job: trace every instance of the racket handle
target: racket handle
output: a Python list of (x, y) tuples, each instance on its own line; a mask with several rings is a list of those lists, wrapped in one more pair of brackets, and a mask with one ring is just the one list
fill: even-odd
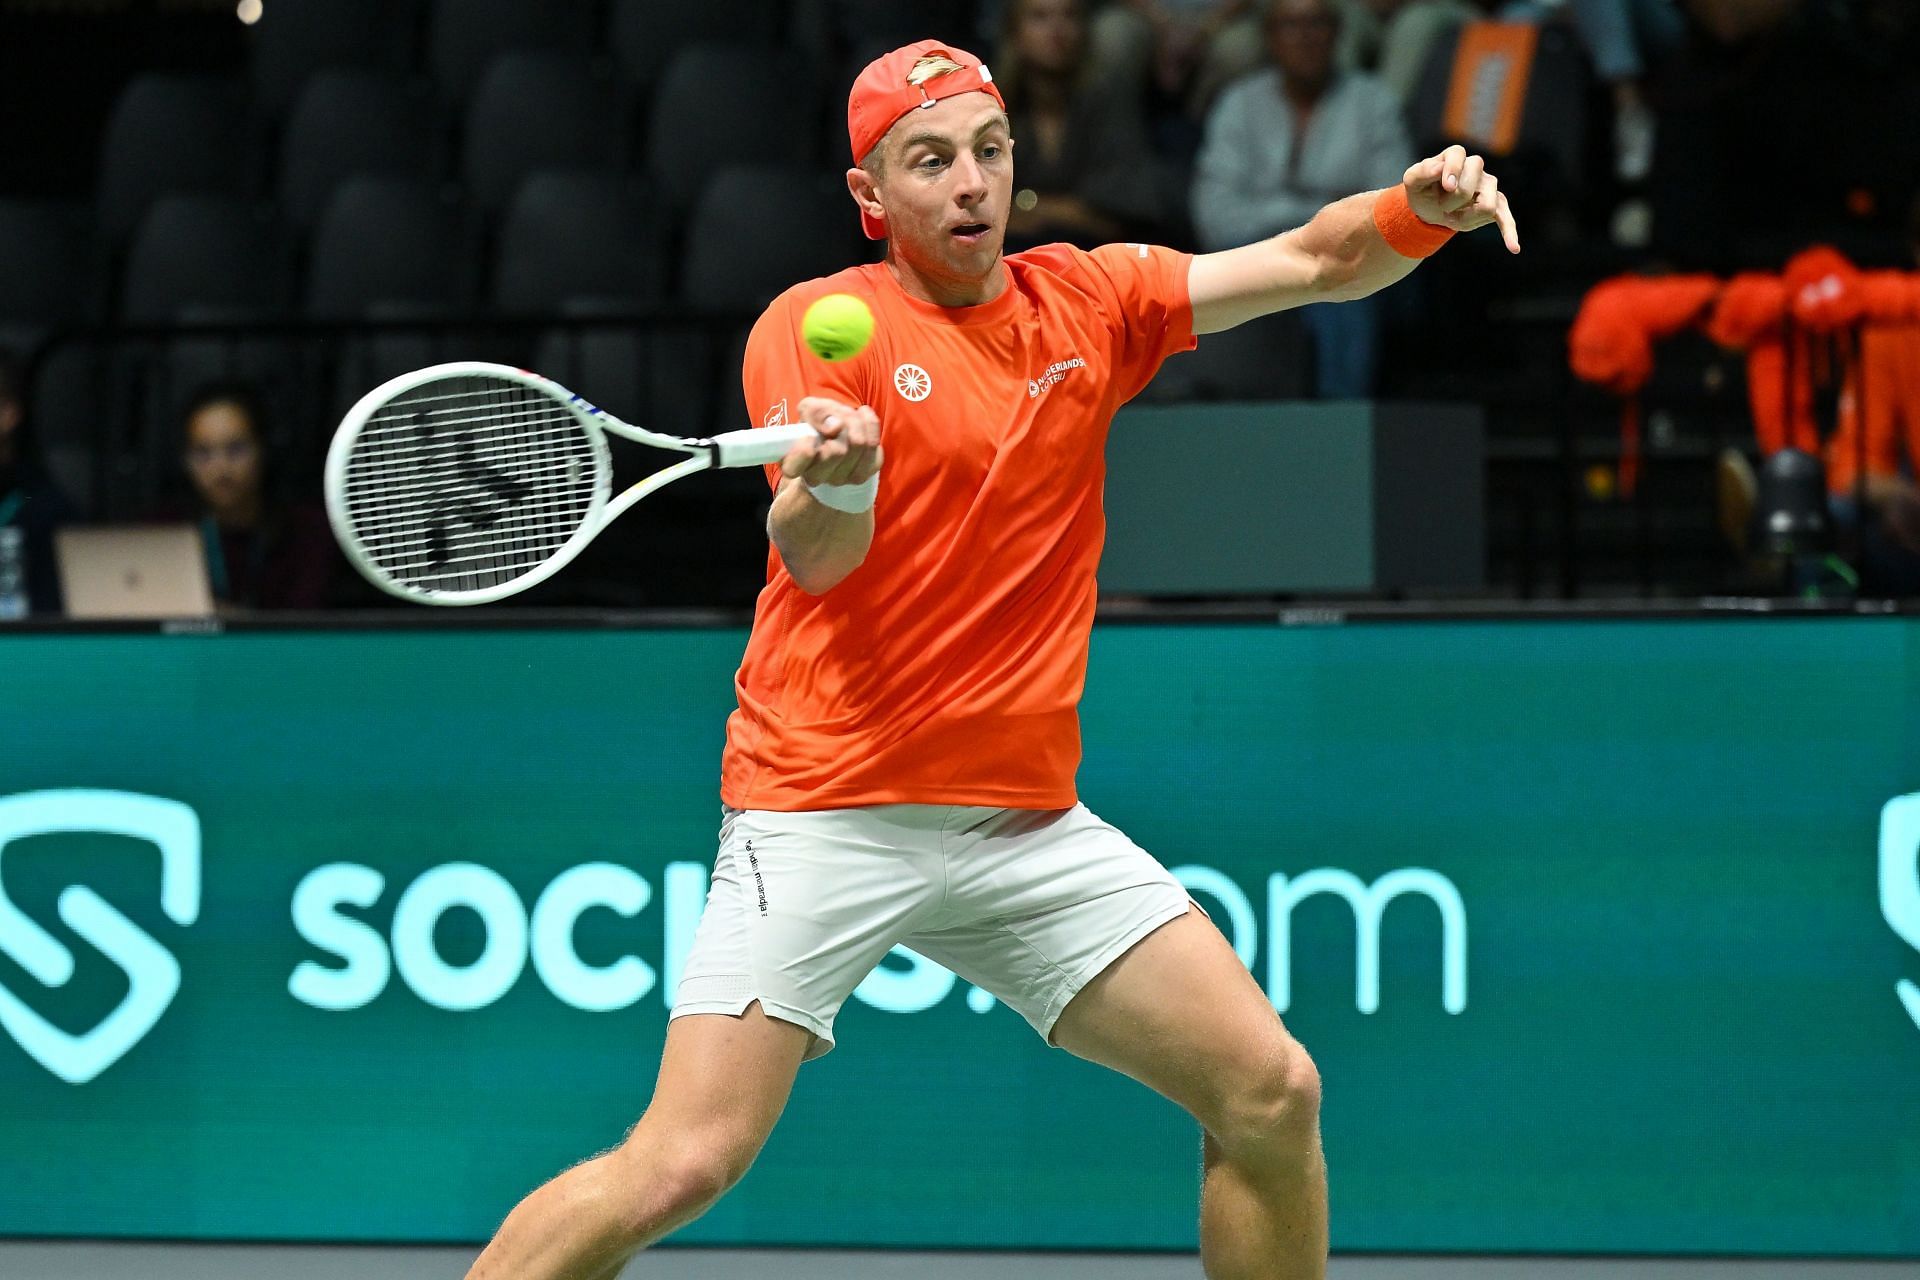
[(818, 439), (817, 433), (803, 422), (758, 428), (736, 430), (719, 434), (711, 439), (716, 451), (716, 465), (723, 468), (762, 465), (778, 462), (797, 445)]

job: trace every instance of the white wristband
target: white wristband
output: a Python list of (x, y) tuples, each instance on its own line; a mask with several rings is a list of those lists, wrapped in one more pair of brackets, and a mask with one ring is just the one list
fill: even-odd
[(863, 513), (871, 509), (876, 499), (879, 475), (877, 470), (866, 482), (850, 485), (816, 485), (803, 481), (808, 492), (814, 500), (830, 508), (849, 514)]

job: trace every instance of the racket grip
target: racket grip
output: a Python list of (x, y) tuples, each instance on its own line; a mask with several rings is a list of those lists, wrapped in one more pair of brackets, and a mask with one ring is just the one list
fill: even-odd
[(723, 468), (762, 465), (778, 462), (797, 445), (818, 439), (817, 433), (803, 422), (758, 428), (736, 430), (719, 434), (711, 439), (716, 451), (716, 465)]

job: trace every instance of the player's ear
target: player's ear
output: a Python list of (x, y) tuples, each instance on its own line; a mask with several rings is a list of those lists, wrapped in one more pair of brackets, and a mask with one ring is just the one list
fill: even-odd
[(870, 215), (876, 219), (885, 220), (884, 208), (878, 196), (875, 180), (864, 168), (854, 167), (846, 171), (846, 180), (850, 194), (863, 213)]

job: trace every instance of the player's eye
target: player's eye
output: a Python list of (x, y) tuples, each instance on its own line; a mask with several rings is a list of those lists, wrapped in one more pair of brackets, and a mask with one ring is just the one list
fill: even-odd
[(987, 143), (981, 150), (982, 158), (990, 160), (997, 159), (1002, 153), (1002, 147), (997, 143)]

